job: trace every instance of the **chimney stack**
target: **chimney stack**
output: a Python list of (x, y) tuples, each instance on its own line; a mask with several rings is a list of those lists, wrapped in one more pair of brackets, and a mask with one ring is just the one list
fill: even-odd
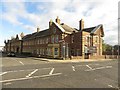
[(38, 28), (37, 26), (37, 32), (41, 31), (40, 30), (39, 26)]
[(5, 45), (7, 43), (5, 39), (4, 41)]
[(79, 30), (83, 30), (84, 28), (84, 22), (82, 18), (79, 22)]
[(24, 36), (24, 33), (23, 32), (20, 34), (21, 38), (25, 37)]
[(50, 27), (51, 26), (53, 21), (51, 20), (53, 19), (50, 19), (49, 24), (49, 29)]
[(56, 23), (60, 24), (60, 20), (58, 16), (57, 15), (56, 22)]

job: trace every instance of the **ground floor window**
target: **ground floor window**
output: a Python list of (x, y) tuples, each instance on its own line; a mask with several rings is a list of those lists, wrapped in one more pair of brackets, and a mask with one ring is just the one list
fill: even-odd
[(58, 48), (54, 48), (54, 55), (58, 55)]
[(52, 54), (52, 48), (47, 48), (47, 55), (51, 56)]

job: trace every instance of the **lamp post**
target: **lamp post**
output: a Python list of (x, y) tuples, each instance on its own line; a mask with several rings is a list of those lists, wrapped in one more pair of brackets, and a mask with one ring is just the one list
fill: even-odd
[(119, 22), (120, 18), (118, 18), (118, 58), (119, 60), (120, 48), (120, 37), (119, 32), (120, 34), (119, 26)]

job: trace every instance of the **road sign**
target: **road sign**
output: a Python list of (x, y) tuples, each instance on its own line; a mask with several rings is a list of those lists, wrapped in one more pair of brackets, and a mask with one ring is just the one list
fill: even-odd
[(95, 46), (93, 46), (89, 48), (89, 53), (97, 53), (97, 47)]

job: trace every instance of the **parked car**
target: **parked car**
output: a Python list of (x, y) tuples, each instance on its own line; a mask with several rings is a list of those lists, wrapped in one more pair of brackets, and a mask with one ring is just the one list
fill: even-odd
[(7, 55), (7, 56), (14, 57), (16, 56), (14, 52), (9, 52)]

